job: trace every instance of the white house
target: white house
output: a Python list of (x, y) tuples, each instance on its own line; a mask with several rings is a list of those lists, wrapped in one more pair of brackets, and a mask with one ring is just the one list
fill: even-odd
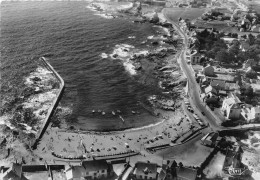
[(258, 121), (260, 120), (260, 107), (258, 106), (256, 107), (251, 107), (243, 108), (241, 112), (241, 114), (248, 123)]
[(204, 74), (207, 76), (214, 76), (215, 74), (214, 69), (215, 68), (210, 65), (207, 65), (203, 70)]
[(236, 97), (229, 97), (225, 99), (224, 99), (221, 110), (224, 112), (224, 116), (229, 119), (238, 119), (240, 118), (241, 110), (240, 105), (239, 107), (240, 100)]
[(193, 64), (197, 64), (200, 63), (201, 57), (202, 56), (199, 52), (195, 51), (194, 53), (190, 55), (191, 59), (191, 63)]
[(256, 94), (260, 94), (260, 84), (251, 83), (251, 87), (252, 87), (254, 93)]
[(218, 91), (210, 85), (209, 86), (205, 88), (205, 95), (211, 97), (213, 96), (217, 96), (218, 95)]
[(135, 164), (135, 168), (133, 174), (136, 178), (136, 179), (141, 180), (145, 179), (152, 180), (156, 180), (157, 178), (157, 164), (151, 163), (142, 162), (138, 162)]
[(83, 161), (81, 165), (75, 166), (70, 166), (65, 169), (67, 180), (81, 180), (82, 178), (93, 179), (102, 179), (107, 178), (109, 174), (108, 169), (109, 171), (109, 166), (107, 162), (104, 160), (95, 160), (91, 161)]
[(216, 142), (219, 135), (220, 134), (212, 132), (207, 134), (201, 139), (203, 145), (210, 146), (214, 146)]

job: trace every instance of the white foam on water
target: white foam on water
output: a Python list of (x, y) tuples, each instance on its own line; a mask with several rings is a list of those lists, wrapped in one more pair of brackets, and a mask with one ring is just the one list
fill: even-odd
[(115, 58), (123, 59), (129, 58), (132, 54), (130, 50), (134, 48), (134, 46), (126, 44), (119, 44), (121, 45), (116, 45), (114, 50), (112, 54), (111, 53), (110, 57), (113, 58), (115, 57), (112, 56), (116, 54), (118, 56)]
[(135, 53), (137, 55), (145, 55), (145, 56), (149, 54), (149, 51), (147, 50), (143, 50)]
[[(116, 44), (114, 51), (113, 49), (113, 53), (109, 55), (112, 59), (121, 59), (119, 60), (123, 61), (123, 66), (124, 66), (126, 71), (130, 73), (131, 75), (135, 75), (136, 73), (135, 67), (130, 59), (133, 55), (134, 54), (133, 49), (134, 51), (134, 46), (127, 44), (118, 44), (117, 46)], [(115, 55), (117, 55), (116, 57), (112, 57)]]
[(102, 53), (100, 56), (103, 58), (108, 58), (108, 55), (106, 53)]
[(155, 37), (152, 35), (150, 36), (148, 36), (147, 39), (153, 39)]
[(95, 13), (97, 14), (93, 14), (101, 17), (102, 17), (106, 19), (113, 19), (114, 17), (114, 16), (107, 14)]
[(133, 62), (128, 61), (125, 61), (123, 64), (127, 72), (128, 71), (131, 75), (135, 75), (136, 73), (135, 66), (131, 63)]
[(48, 70), (41, 67), (38, 67), (34, 72), (30, 73), (30, 74), (25, 80), (25, 85), (30, 85), (34, 84), (34, 81), (32, 80), (34, 77), (38, 77), (41, 78), (41, 82), (42, 80), (46, 80), (46, 76), (48, 80), (52, 76), (52, 72)]
[(137, 37), (135, 36), (130, 36), (127, 38), (131, 39), (135, 39)]
[(125, 5), (121, 5), (119, 9), (125, 9), (132, 8), (133, 7), (133, 3), (132, 2), (129, 4)]
[(90, 9), (92, 11), (97, 11), (96, 8), (90, 5), (86, 6), (86, 8)]

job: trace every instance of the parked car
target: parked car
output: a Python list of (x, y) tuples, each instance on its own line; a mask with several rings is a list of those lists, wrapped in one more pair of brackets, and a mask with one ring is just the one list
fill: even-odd
[(203, 116), (204, 115), (205, 117), (205, 112), (201, 112)]

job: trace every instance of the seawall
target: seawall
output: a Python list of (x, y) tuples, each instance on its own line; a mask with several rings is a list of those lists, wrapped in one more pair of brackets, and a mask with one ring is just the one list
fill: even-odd
[(43, 63), (43, 64), (49, 71), (53, 72), (54, 76), (57, 78), (60, 83), (60, 87), (56, 98), (53, 102), (50, 108), (49, 109), (45, 119), (37, 135), (36, 134), (36, 139), (32, 147), (34, 149), (36, 149), (39, 141), (40, 141), (44, 134), (46, 130), (47, 129), (53, 115), (56, 109), (63, 94), (65, 86), (64, 81), (61, 77), (47, 61), (46, 58), (42, 57), (40, 59)]

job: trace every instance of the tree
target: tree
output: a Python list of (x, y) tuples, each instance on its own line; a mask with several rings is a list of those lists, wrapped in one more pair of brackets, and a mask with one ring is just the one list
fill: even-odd
[(247, 38), (246, 42), (250, 43), (249, 44), (249, 45), (253, 45), (255, 40), (255, 37), (250, 33)]
[(231, 47), (230, 46), (229, 53), (234, 56), (238, 56), (237, 55), (239, 52), (240, 51), (239, 46), (239, 42), (235, 42)]
[(183, 163), (182, 162), (178, 162), (180, 163), (178, 164), (180, 168), (183, 168)]
[(238, 34), (236, 33), (232, 33), (231, 37), (234, 38), (238, 38)]
[(251, 70), (250, 71), (246, 73), (246, 77), (252, 79), (256, 79), (257, 77), (257, 73), (255, 71)]
[(229, 63), (233, 61), (230, 59), (230, 54), (225, 50), (223, 49), (221, 50), (218, 52), (217, 52), (216, 56), (216, 60), (220, 62)]
[(254, 95), (253, 89), (250, 85), (249, 87), (247, 87), (245, 91), (245, 95), (249, 97), (251, 99)]

